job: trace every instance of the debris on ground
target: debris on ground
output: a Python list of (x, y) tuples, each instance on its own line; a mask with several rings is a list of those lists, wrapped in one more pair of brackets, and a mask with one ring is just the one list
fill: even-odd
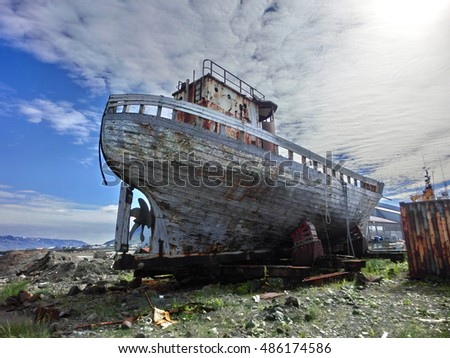
[(26, 282), (26, 288), (0, 301), (0, 328), (16, 320), (28, 319), (32, 322), (48, 326), (52, 337), (146, 337), (159, 338), (182, 337), (322, 337), (326, 338), (343, 337), (450, 337), (450, 282), (420, 282), (407, 279), (407, 270), (391, 276), (372, 275), (361, 272), (353, 273), (352, 279), (327, 282), (320, 276), (321, 285), (304, 284), (283, 286), (283, 282), (268, 280), (267, 284), (255, 281), (227, 284), (211, 284), (204, 286), (180, 286), (172, 278), (135, 278), (132, 272), (111, 270), (112, 255), (108, 252), (12, 252), (0, 257), (0, 291), (13, 282)]

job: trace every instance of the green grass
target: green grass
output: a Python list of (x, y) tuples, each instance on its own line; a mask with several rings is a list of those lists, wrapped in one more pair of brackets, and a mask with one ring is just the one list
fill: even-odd
[(402, 273), (408, 272), (408, 265), (406, 261), (398, 262), (393, 262), (388, 259), (371, 259), (366, 261), (366, 266), (361, 271), (365, 274), (380, 276), (387, 279), (391, 279), (397, 276)]
[(450, 333), (448, 328), (438, 329), (430, 329), (430, 327), (425, 327), (413, 322), (414, 323), (409, 323), (405, 324), (399, 332), (398, 335), (399, 338), (450, 338)]
[(7, 298), (10, 297), (16, 296), (18, 295), (20, 291), (26, 290), (28, 288), (29, 282), (25, 280), (16, 280), (7, 284), (0, 292), (0, 303), (4, 303)]
[[(35, 323), (31, 320), (20, 319), (3, 322), (0, 326), (0, 338), (43, 338), (50, 337), (50, 331), (47, 325)], [(28, 289), (29, 282), (25, 280), (16, 280), (9, 283), (0, 290), (0, 303), (4, 303), (8, 297), (16, 297), (20, 292)]]
[(204, 305), (212, 310), (217, 310), (225, 307), (226, 305), (226, 303), (223, 298), (219, 297), (213, 297), (208, 299), (207, 298), (204, 302)]
[(36, 323), (30, 320), (25, 321), (6, 322), (0, 326), (0, 338), (48, 338), (51, 336), (49, 328), (47, 325), (41, 324)]
[(119, 272), (117, 276), (117, 280), (120, 281), (122, 280), (130, 282), (135, 278), (134, 275), (134, 271), (130, 270), (123, 270)]
[(92, 305), (89, 310), (90, 313), (94, 313), (96, 315), (99, 322), (104, 321), (117, 320), (122, 318), (120, 312), (120, 303), (117, 297), (113, 296), (105, 296), (105, 297)]
[(344, 278), (341, 280), (333, 281), (326, 284), (325, 287), (328, 287), (334, 289), (349, 288), (353, 287), (355, 284), (355, 280), (348, 280), (345, 278)]
[(121, 328), (113, 327), (115, 328), (103, 329), (101, 332), (101, 337), (104, 338), (129, 338), (131, 333), (130, 334), (130, 330), (125, 329)]
[(307, 308), (307, 312), (305, 313), (304, 318), (306, 322), (310, 322), (316, 320), (320, 313), (320, 307), (319, 307), (316, 305), (311, 305), (311, 306)]

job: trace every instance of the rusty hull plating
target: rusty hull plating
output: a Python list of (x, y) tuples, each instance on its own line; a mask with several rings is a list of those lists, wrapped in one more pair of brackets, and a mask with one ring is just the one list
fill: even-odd
[(400, 203), (400, 207), (405, 241), (407, 251), (409, 271), (409, 277), (418, 279), (430, 276), (450, 277), (450, 199), (438, 199), (436, 200), (427, 200), (408, 203)]
[[(323, 157), (275, 135), (275, 118), (276, 104), (266, 100), (263, 94), (210, 60), (204, 60), (203, 75), (197, 80), (180, 82), (173, 99), (161, 96), (127, 94), (110, 96), (103, 115), (101, 130), (101, 149), (107, 165), (125, 184), (143, 193), (150, 203), (154, 223), (149, 251), (146, 255), (124, 255), (120, 268), (142, 268), (151, 271), (153, 257), (156, 266), (169, 267), (168, 258), (179, 259), (189, 265), (204, 261), (225, 262), (272, 261), (292, 251), (293, 245), (291, 234), (306, 220), (313, 225), (319, 240), (327, 253), (347, 252), (350, 246), (360, 253), (362, 242), (352, 242), (349, 231), (366, 223), (372, 210), (382, 196), (383, 183), (356, 173), (333, 161), (331, 154)], [(124, 253), (128, 250), (129, 232), (130, 189), (124, 189), (121, 199), (123, 210), (119, 213), (116, 234), (116, 250)]]

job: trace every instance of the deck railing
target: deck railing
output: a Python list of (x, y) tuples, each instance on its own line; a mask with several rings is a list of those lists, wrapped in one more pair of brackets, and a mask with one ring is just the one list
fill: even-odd
[[(197, 116), (204, 120), (212, 121), (220, 125), (220, 130), (219, 134), (226, 135), (227, 128), (231, 128), (241, 133), (251, 135), (258, 139), (272, 144), (287, 153), (287, 159), (297, 161), (303, 165), (307, 165), (330, 176), (332, 176), (344, 182), (373, 192), (382, 193), (383, 187), (383, 183), (359, 174), (344, 167), (333, 168), (331, 160), (323, 157), (283, 138), (273, 134), (251, 126), (240, 121), (205, 107), (201, 106), (185, 101), (176, 100), (168, 97), (151, 95), (137, 94), (125, 94), (121, 95), (111, 95), (106, 106), (104, 116), (108, 114), (121, 113), (152, 114), (159, 118), (164, 117), (171, 117), (174, 121), (178, 112), (182, 112)], [(238, 136), (242, 141), (243, 136)]]
[(221, 81), (225, 84), (235, 89), (241, 94), (250, 96), (250, 98), (261, 101), (265, 99), (265, 96), (259, 91), (238, 77), (214, 62), (208, 59), (203, 61), (203, 76), (209, 74)]

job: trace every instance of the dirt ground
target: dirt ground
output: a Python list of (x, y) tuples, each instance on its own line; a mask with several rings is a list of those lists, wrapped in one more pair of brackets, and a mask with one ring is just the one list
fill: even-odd
[(43, 251), (14, 251), (0, 257), (0, 292), (18, 281), (27, 285), (22, 295), (6, 298), (0, 304), (0, 327), (8, 328), (13, 324), (21, 321), (36, 325), (44, 325), (50, 337), (307, 337), (342, 338), (365, 337), (450, 337), (450, 282), (440, 280), (415, 281), (408, 279), (406, 262), (371, 283), (373, 277), (365, 276), (365, 281), (352, 280), (315, 286), (297, 285), (286, 286), (280, 278), (266, 278), (230, 284), (182, 285), (171, 278), (134, 280), (132, 272), (111, 269), (114, 253), (103, 250), (79, 251)]

